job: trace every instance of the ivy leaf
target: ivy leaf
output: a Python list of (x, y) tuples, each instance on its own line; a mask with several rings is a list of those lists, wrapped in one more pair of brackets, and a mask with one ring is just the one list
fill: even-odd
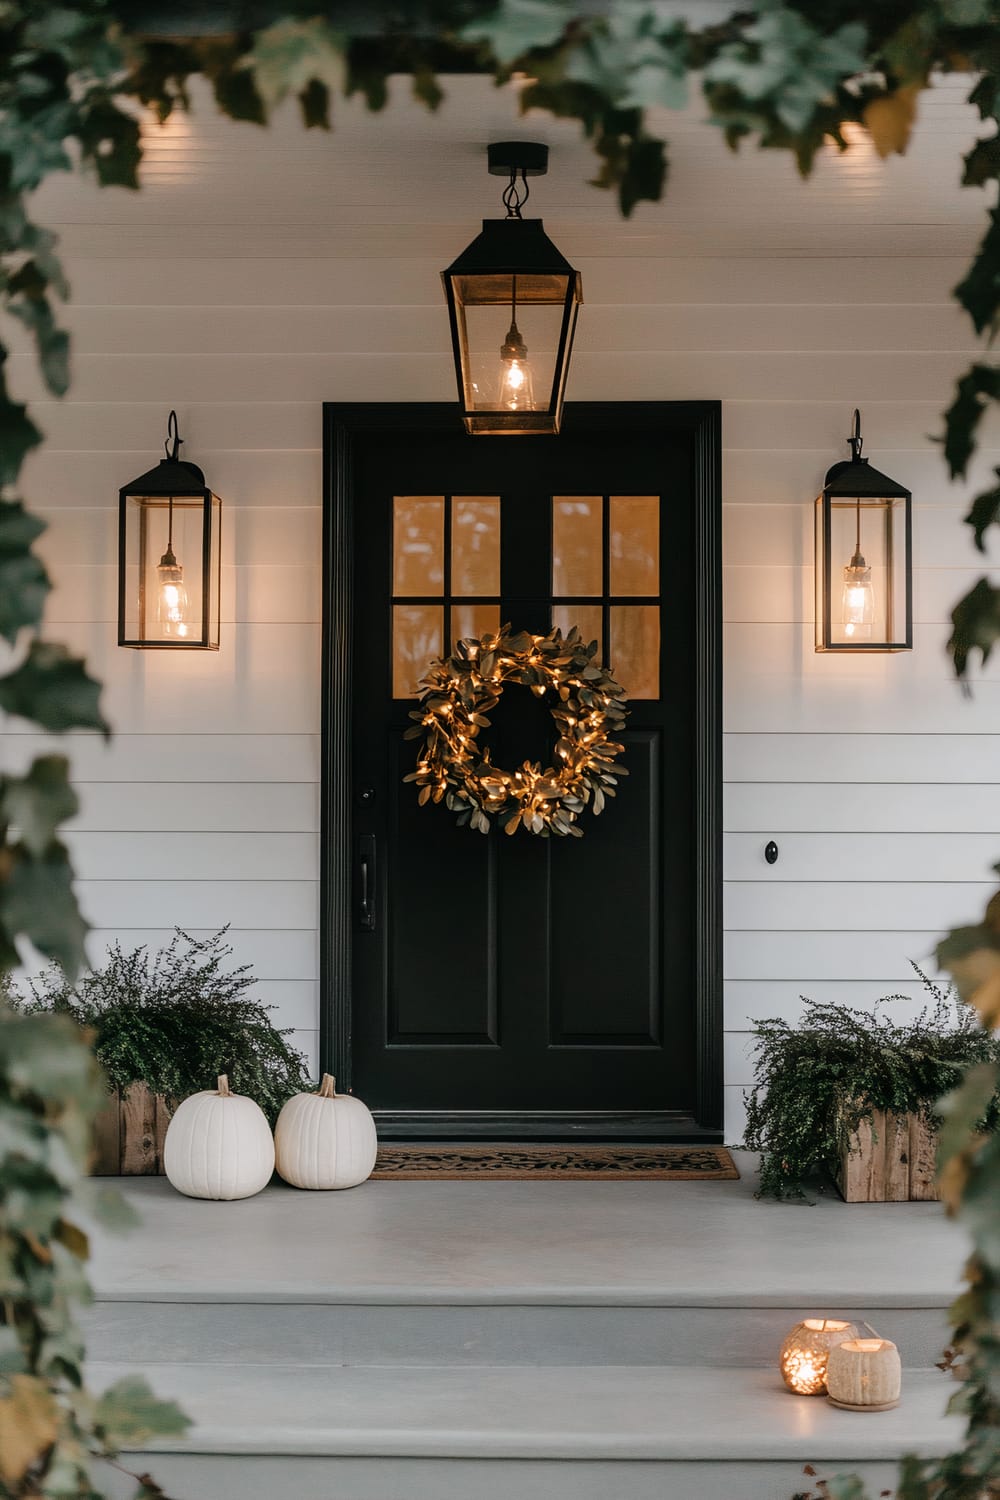
[(42, 857), (31, 857), (21, 844), (10, 850), (9, 874), (0, 884), (0, 922), (9, 935), (25, 935), (41, 954), (57, 963), (70, 975), (76, 975), (84, 961), (84, 939), (89, 929), (78, 908), (72, 886), (73, 873), (65, 847), (61, 843), (51, 842)]
[(944, 440), (945, 455), (952, 477), (963, 476), (975, 448), (975, 433), (981, 418), (991, 403), (1000, 399), (1000, 368), (976, 364), (958, 381), (954, 400), (945, 415), (946, 430)]
[[(965, 518), (965, 523), (973, 528), (975, 543), (980, 552), (985, 552), (984, 536), (991, 525), (1000, 524), (1000, 482), (998, 482), (997, 488), (981, 493), (974, 498), (969, 514)], [(1000, 481), (1000, 465), (993, 470)]]
[(414, 69), (412, 79), (412, 92), (414, 97), (432, 111), (436, 111), (444, 99), (444, 92), (432, 68), (427, 65), (417, 65)]
[(745, 100), (758, 103), (766, 100), (776, 116), (791, 132), (803, 131), (820, 105), (832, 97), (840, 83), (868, 70), (865, 26), (858, 22), (849, 22), (827, 37), (797, 11), (785, 7), (779, 0), (762, 0), (755, 19), (745, 27), (741, 38), (723, 44), (704, 70), (704, 83), (710, 87), (730, 87)]
[(460, 34), (466, 41), (487, 44), (494, 58), (502, 65), (508, 66), (528, 52), (551, 47), (558, 43), (576, 14), (576, 8), (565, 0), (501, 0), (493, 14), (464, 26)]
[(0, 680), (0, 709), (32, 721), (49, 732), (60, 733), (73, 728), (97, 729), (110, 739), (110, 730), (98, 707), (102, 685), (87, 675), (83, 660), (72, 656), (64, 646), (35, 640), (21, 665)]
[(954, 296), (969, 314), (978, 333), (996, 329), (1000, 307), (1000, 208), (990, 211), (988, 227), (967, 275), (954, 289)]
[(137, 1376), (128, 1376), (118, 1381), (103, 1393), (96, 1405), (95, 1420), (109, 1445), (115, 1449), (139, 1446), (153, 1436), (183, 1436), (191, 1422), (176, 1403), (156, 1397), (145, 1379)]
[(45, 597), (51, 587), (44, 567), (31, 551), (32, 544), (45, 529), (45, 524), (27, 512), (20, 501), (0, 501), (0, 636), (13, 644), (21, 628), (38, 625), (42, 617)]
[(291, 93), (300, 95), (316, 80), (334, 93), (344, 92), (346, 69), (343, 40), (324, 18), (316, 16), (306, 20), (281, 20), (257, 33), (248, 59), (257, 89), (268, 112)]
[(864, 122), (880, 157), (886, 158), (892, 154), (904, 154), (909, 142), (916, 116), (920, 86), (915, 84), (902, 87), (891, 93), (873, 98), (865, 107), (863, 113)]
[[(0, 487), (15, 484), (26, 454), (42, 442), (42, 435), (28, 416), (26, 406), (12, 401), (6, 396), (5, 383), (0, 375)], [(0, 366), (7, 355), (0, 353)]]
[(938, 1162), (941, 1167), (955, 1156), (966, 1150), (971, 1136), (986, 1114), (998, 1086), (998, 1070), (995, 1064), (983, 1062), (969, 1068), (958, 1088), (939, 1101), (937, 1108), (943, 1122), (939, 1133)]
[(120, 186), (138, 189), (138, 170), (142, 155), (140, 122), (119, 107), (110, 96), (99, 94), (87, 100), (80, 110), (75, 134), (80, 143), (83, 160), (94, 167), (100, 186)]
[(29, 260), (9, 279), (7, 309), (33, 333), (44, 380), (51, 393), (57, 396), (63, 395), (69, 386), (69, 339), (67, 334), (56, 325), (51, 306), (46, 295), (48, 282), (36, 260)]
[(592, 181), (594, 186), (618, 189), (620, 206), (624, 216), (628, 217), (639, 201), (659, 201), (668, 172), (664, 142), (643, 132), (641, 110), (609, 108), (599, 93), (585, 85), (570, 81), (548, 82), (542, 80), (523, 89), (521, 96), (521, 109), (543, 108), (558, 116), (579, 119), (601, 160), (600, 170)]
[(55, 1399), (42, 1380), (26, 1374), (14, 1374), (9, 1381), (9, 1396), (0, 1399), (0, 1477), (11, 1490), (18, 1488), (30, 1468), (38, 1462), (57, 1437), (59, 1417)]
[(56, 831), (60, 824), (75, 815), (79, 809), (78, 799), (69, 781), (69, 762), (64, 756), (53, 755), (35, 758), (26, 776), (21, 778), (10, 776), (0, 778), (0, 812), (4, 821), (15, 825), (22, 842), (32, 855), (40, 857), (54, 840)]
[(330, 93), (326, 85), (314, 77), (300, 93), (299, 97), (304, 126), (308, 129), (315, 128), (330, 129)]
[(970, 592), (961, 599), (952, 612), (952, 632), (948, 642), (948, 649), (952, 655), (957, 675), (960, 679), (967, 674), (970, 653), (975, 650), (980, 651), (982, 665), (986, 664), (1000, 635), (1000, 591), (984, 577), (979, 579)]
[(986, 73), (978, 81), (969, 96), (968, 102), (978, 110), (981, 119), (995, 119), (1000, 98), (1000, 78), (994, 73)]
[(664, 25), (655, 9), (630, 6), (612, 10), (589, 30), (581, 42), (571, 51), (565, 69), (565, 77), (589, 85), (621, 108), (642, 108), (659, 105), (670, 108), (682, 108), (687, 102), (688, 41), (684, 23), (675, 19)]
[(1000, 173), (1000, 136), (993, 136), (985, 139), (978, 140), (973, 148), (964, 158), (963, 186), (982, 186), (996, 179)]

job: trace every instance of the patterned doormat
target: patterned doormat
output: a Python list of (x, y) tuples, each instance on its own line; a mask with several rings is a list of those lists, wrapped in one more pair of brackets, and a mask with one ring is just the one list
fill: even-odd
[(583, 1146), (496, 1144), (420, 1144), (380, 1145), (373, 1175), (374, 1181), (439, 1179), (548, 1180), (646, 1179), (651, 1180), (738, 1180), (739, 1174), (729, 1151), (723, 1147), (616, 1145)]

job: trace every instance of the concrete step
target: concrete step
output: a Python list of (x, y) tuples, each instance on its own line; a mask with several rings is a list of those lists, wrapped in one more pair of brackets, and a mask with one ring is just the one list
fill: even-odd
[[(906, 1372), (902, 1404), (893, 1412), (859, 1415), (834, 1410), (823, 1399), (792, 1397), (770, 1371), (625, 1366), (358, 1368), (163, 1364), (148, 1366), (157, 1393), (178, 1398), (197, 1424), (185, 1444), (163, 1440), (147, 1444), (132, 1460), (182, 1500), (268, 1500), (294, 1492), (297, 1500), (471, 1500), (608, 1500), (785, 1500), (805, 1486), (803, 1466), (811, 1463), (823, 1474), (860, 1471), (874, 1491), (892, 1484), (901, 1453), (940, 1454), (957, 1442), (962, 1423), (941, 1414), (953, 1386), (939, 1372)], [(90, 1380), (97, 1389), (126, 1372), (123, 1366), (91, 1364)]]
[(340, 1365), (691, 1365), (737, 1368), (773, 1367), (783, 1338), (799, 1318), (818, 1315), (867, 1323), (897, 1344), (907, 1367), (933, 1366), (949, 1340), (944, 1307), (838, 1306), (827, 1301), (799, 1306), (711, 1307), (661, 1303), (623, 1304), (610, 1297), (605, 1302), (550, 1305), (482, 1301), (477, 1303), (152, 1302), (100, 1300), (85, 1316), (87, 1348), (96, 1360), (115, 1360), (123, 1349), (142, 1347), (155, 1362)]
[(741, 1182), (686, 1183), (374, 1182), (345, 1194), (299, 1193), (278, 1184), (243, 1202), (217, 1203), (182, 1198), (161, 1179), (123, 1179), (122, 1187), (143, 1222), (131, 1236), (94, 1235), (95, 1304), (87, 1327), (94, 1358), (116, 1360), (123, 1349), (143, 1348), (147, 1360), (292, 1364), (688, 1365), (770, 1368), (785, 1332), (802, 1316), (843, 1316), (866, 1321), (899, 1345), (905, 1365), (931, 1366), (947, 1341), (946, 1309), (956, 1294), (965, 1249), (938, 1204), (848, 1205), (829, 1200), (808, 1208), (755, 1201), (752, 1161), (743, 1154)]

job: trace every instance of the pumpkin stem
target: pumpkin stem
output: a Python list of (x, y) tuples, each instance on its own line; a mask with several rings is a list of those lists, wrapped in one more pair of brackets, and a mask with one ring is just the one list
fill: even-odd
[(331, 1098), (335, 1097), (335, 1078), (328, 1073), (324, 1073), (317, 1096), (323, 1098)]
[(218, 1075), (217, 1082), (217, 1088), (218, 1094), (222, 1097), (231, 1097), (231, 1092), (227, 1074)]

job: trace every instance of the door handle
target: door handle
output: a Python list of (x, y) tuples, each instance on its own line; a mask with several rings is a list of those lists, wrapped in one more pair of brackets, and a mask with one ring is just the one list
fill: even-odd
[(364, 834), (359, 841), (359, 924), (362, 931), (376, 931), (377, 878), (376, 859), (376, 840), (374, 834)]

